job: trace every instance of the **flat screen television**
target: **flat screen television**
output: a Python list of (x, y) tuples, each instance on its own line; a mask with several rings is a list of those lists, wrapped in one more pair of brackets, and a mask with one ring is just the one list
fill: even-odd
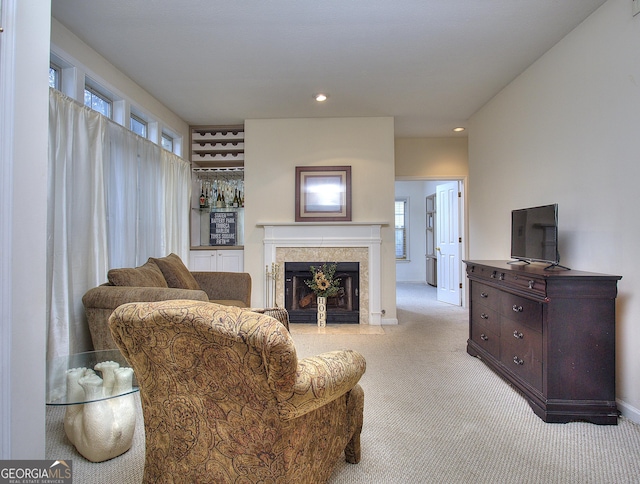
[(517, 261), (532, 262), (548, 262), (550, 267), (559, 265), (558, 236), (558, 204), (551, 204), (542, 206), (513, 210), (512, 215), (511, 250), (511, 258)]

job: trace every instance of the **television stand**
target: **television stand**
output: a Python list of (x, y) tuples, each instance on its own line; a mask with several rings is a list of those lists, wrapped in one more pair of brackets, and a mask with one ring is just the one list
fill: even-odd
[(544, 268), (544, 270), (548, 270), (554, 268), (559, 268), (567, 270), (571, 270), (571, 269), (558, 263), (551, 263), (551, 264)]
[[(553, 262), (548, 265), (548, 266), (544, 268), (544, 270), (548, 270), (554, 268), (559, 268), (567, 270), (571, 270), (571, 269), (565, 266), (559, 264), (559, 262)], [(515, 259), (517, 260), (508, 261), (507, 264), (511, 264), (510, 265), (519, 263), (523, 263), (526, 265), (530, 265), (532, 261), (531, 260), (523, 259)]]
[(615, 389), (615, 302), (619, 276), (576, 271), (546, 271), (538, 264), (509, 265), (507, 261), (465, 261), (470, 293), (468, 354), (479, 358), (490, 368), (505, 379), (523, 395), (537, 415), (546, 422), (561, 423), (573, 421), (586, 421), (598, 424), (616, 424), (618, 416)]

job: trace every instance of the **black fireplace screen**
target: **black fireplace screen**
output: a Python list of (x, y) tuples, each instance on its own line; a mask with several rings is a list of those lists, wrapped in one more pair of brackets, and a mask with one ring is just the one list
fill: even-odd
[[(312, 279), (311, 266), (317, 267), (325, 264), (332, 264), (332, 262), (285, 262), (285, 307), (289, 313), (291, 323), (315, 323), (317, 310), (316, 296), (304, 281)], [(340, 288), (337, 295), (327, 298), (327, 323), (359, 323), (359, 262), (337, 262), (336, 267), (335, 277), (340, 279)]]

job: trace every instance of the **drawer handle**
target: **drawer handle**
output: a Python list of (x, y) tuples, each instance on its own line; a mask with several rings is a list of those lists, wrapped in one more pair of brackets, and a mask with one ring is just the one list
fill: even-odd
[(514, 338), (518, 339), (522, 339), (523, 337), (523, 333), (516, 330), (514, 330), (513, 334)]
[(514, 356), (513, 358), (513, 362), (517, 365), (523, 365), (524, 363), (524, 361), (517, 356)]
[(488, 341), (489, 339), (488, 335), (487, 337), (483, 332), (480, 336), (481, 340), (484, 341)]
[(522, 306), (518, 306), (514, 304), (512, 308), (513, 311), (517, 313), (524, 311)]
[(480, 294), (481, 298), (488, 298), (488, 293), (483, 292)]
[(500, 279), (501, 281), (505, 279), (505, 274), (503, 273), (501, 273), (499, 277), (499, 281)]
[(534, 280), (530, 280), (529, 279), (528, 284), (529, 289), (533, 289), (534, 287), (535, 282)]
[(489, 318), (489, 316), (487, 314), (483, 313), (480, 315), (481, 319), (488, 320)]

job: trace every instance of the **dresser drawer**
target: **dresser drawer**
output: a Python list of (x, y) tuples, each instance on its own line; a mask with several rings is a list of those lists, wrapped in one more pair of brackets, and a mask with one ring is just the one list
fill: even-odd
[(528, 325), (538, 332), (542, 332), (542, 303), (534, 301), (508, 293), (502, 293), (500, 310), (502, 315), (513, 321)]
[(546, 296), (546, 283), (545, 279), (538, 276), (529, 274), (520, 274), (516, 272), (507, 272), (504, 278), (505, 284), (525, 291), (533, 296), (544, 297)]
[(505, 267), (499, 268), (473, 264), (468, 264), (467, 269), (467, 273), (470, 278), (486, 281), (506, 289), (512, 289), (534, 297), (544, 299), (547, 295), (546, 277), (536, 272), (526, 269), (526, 266), (515, 265), (512, 267)]
[(519, 376), (528, 382), (538, 390), (542, 390), (542, 334), (523, 324), (521, 324), (502, 318), (500, 353), (500, 360), (511, 372)]
[(491, 309), (499, 310), (501, 303), (501, 291), (493, 287), (477, 282), (473, 282), (471, 292), (472, 301), (477, 302)]
[(497, 311), (486, 306), (475, 302), (472, 304), (471, 315), (472, 326), (479, 324), (495, 334), (500, 335), (500, 316)]
[(496, 359), (500, 359), (500, 337), (481, 323), (473, 322), (471, 329), (471, 339)]

